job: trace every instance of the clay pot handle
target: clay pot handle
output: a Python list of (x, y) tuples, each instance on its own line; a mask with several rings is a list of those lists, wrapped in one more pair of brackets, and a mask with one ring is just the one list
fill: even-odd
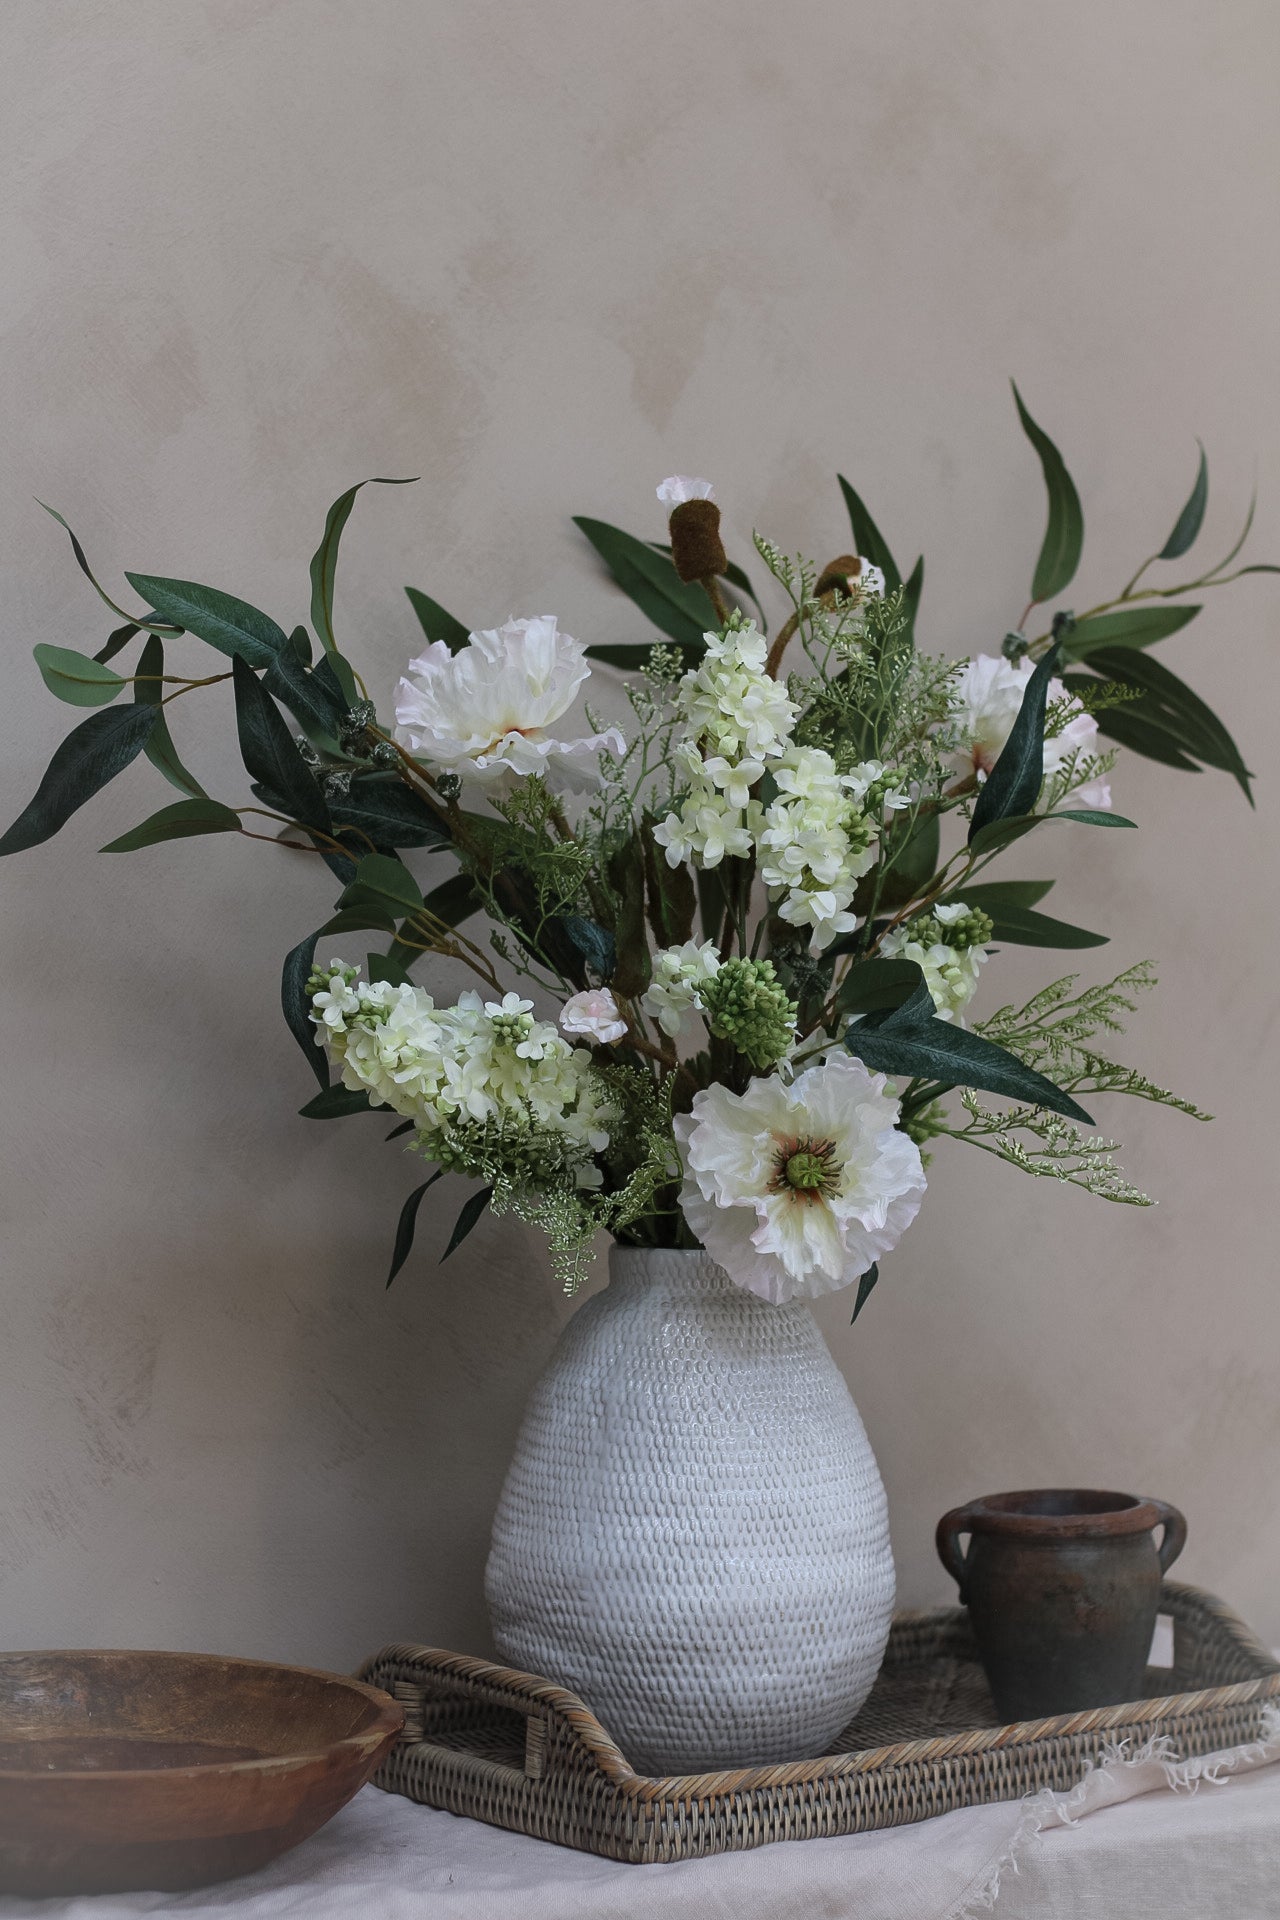
[(1164, 1527), (1164, 1533), (1159, 1549), (1159, 1561), (1161, 1573), (1165, 1574), (1181, 1553), (1186, 1543), (1187, 1533), (1187, 1522), (1180, 1510), (1168, 1503), (1158, 1500), (1152, 1500), (1151, 1504), (1156, 1508)]
[(972, 1530), (972, 1506), (967, 1504), (950, 1511), (938, 1522), (935, 1538), (937, 1552), (946, 1570), (957, 1583), (961, 1605), (967, 1605), (968, 1554), (960, 1549), (960, 1536)]

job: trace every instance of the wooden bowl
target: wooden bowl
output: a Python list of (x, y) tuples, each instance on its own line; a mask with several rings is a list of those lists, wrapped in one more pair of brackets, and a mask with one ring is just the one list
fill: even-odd
[(402, 1727), (403, 1709), (378, 1689), (331, 1673), (216, 1656), (158, 1652), (95, 1651), (0, 1653), (0, 1890), (41, 1895), (193, 1887), (253, 1871), (314, 1833), (364, 1785)]

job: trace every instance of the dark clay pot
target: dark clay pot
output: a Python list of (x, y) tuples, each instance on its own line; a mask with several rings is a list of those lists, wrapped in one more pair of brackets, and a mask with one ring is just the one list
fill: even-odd
[[(938, 1556), (959, 1585), (961, 1601), (968, 1607), (978, 1648), (1002, 1722), (1035, 1719), (1139, 1699), (1157, 1612), (1162, 1577), (1185, 1545), (1186, 1522), (1177, 1509), (1163, 1502), (1109, 1491), (1046, 1489), (986, 1496), (945, 1514), (937, 1529)], [(1152, 1533), (1163, 1524), (1164, 1534), (1158, 1552)], [(961, 1552), (960, 1537), (970, 1534), (968, 1553)]]

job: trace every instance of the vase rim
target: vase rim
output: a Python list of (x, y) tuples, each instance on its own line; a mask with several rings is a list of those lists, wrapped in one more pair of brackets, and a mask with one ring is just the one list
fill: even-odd
[(660, 1276), (694, 1288), (719, 1291), (734, 1287), (735, 1283), (723, 1267), (704, 1249), (644, 1248), (613, 1244), (609, 1247), (609, 1272), (611, 1281), (633, 1281)]

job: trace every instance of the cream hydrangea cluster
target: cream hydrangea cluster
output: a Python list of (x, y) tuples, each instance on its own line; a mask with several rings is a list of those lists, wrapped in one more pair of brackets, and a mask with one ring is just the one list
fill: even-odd
[(337, 961), (311, 978), (312, 1016), (349, 1089), (366, 1091), (373, 1105), (384, 1105), (416, 1123), (423, 1148), (432, 1158), (452, 1157), (433, 1149), (433, 1139), (471, 1123), (514, 1125), (554, 1138), (564, 1166), (574, 1172), (580, 1185), (600, 1184), (592, 1158), (609, 1144), (610, 1115), (602, 1082), (592, 1074), (590, 1052), (572, 1046), (551, 1024), (534, 1019), (532, 1002), (510, 992), (498, 1003), (466, 991), (454, 1006), (439, 1008), (427, 992), (413, 985), (360, 981), (355, 969)]
[(908, 958), (920, 967), (940, 1019), (963, 1024), (962, 1013), (976, 991), (980, 968), (988, 957), (984, 945), (992, 936), (992, 922), (986, 914), (961, 902), (937, 904), (928, 914), (918, 916), (889, 931), (881, 940), (880, 951), (883, 956)]

